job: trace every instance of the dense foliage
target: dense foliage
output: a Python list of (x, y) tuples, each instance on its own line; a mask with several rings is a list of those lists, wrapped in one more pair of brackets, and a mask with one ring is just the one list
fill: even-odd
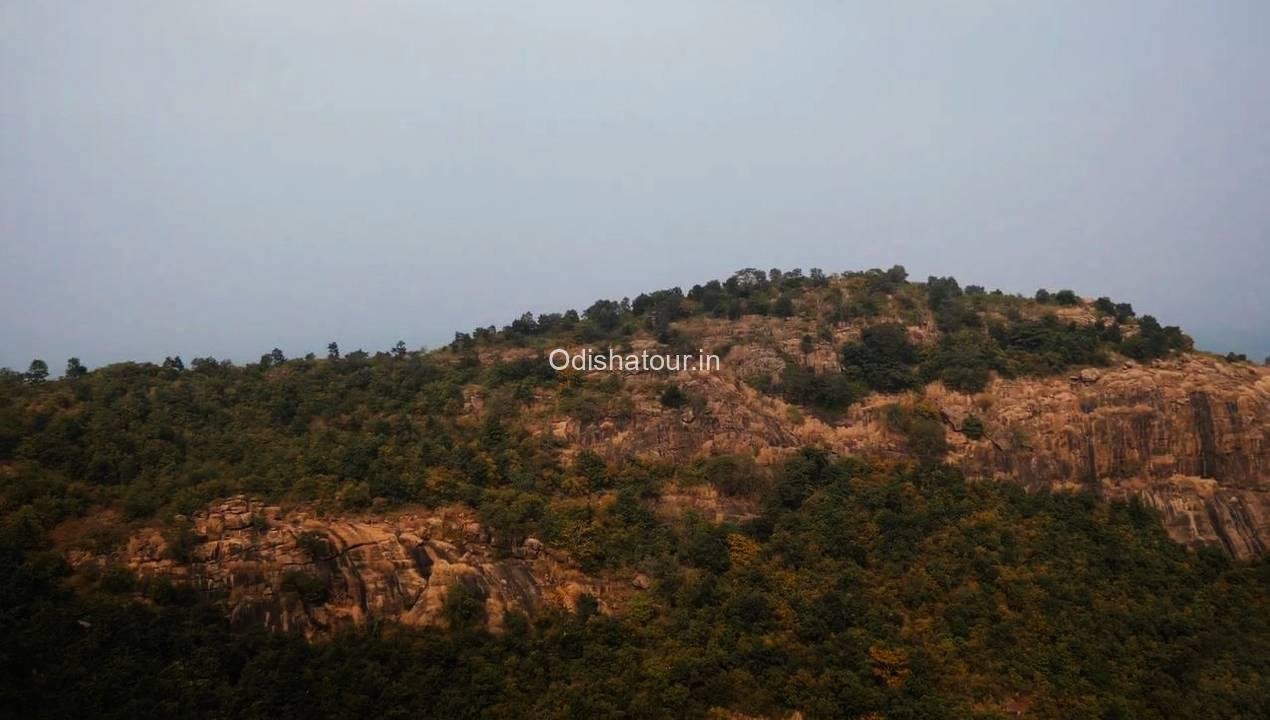
[(687, 525), (639, 553), (654, 582), (619, 618), (600, 615), (584, 602), (577, 613), (509, 618), (505, 634), (494, 636), (463, 620), (477, 610), (458, 593), (447, 605), (456, 629), (448, 631), (379, 627), (317, 643), (229, 630), (222, 617), (190, 595), (171, 595), (159, 607), (142, 607), (103, 592), (78, 597), (62, 589), (63, 562), (41, 548), (39, 532), (10, 515), (1, 540), (0, 705), (31, 717), (597, 717), (701, 717), (718, 708), (777, 716), (797, 708), (808, 717), (1005, 718), (1007, 707), (1026, 707), (1029, 718), (1252, 718), (1270, 714), (1270, 564), (1236, 565), (1214, 552), (1193, 553), (1167, 540), (1153, 514), (1136, 505), (1104, 504), (1082, 495), (1028, 494), (1011, 484), (972, 484), (940, 464), (887, 470), (808, 451), (786, 463), (761, 493), (766, 511), (744, 527)]
[[(914, 284), (897, 268), (830, 277), (821, 272), (743, 270), (725, 281), (595, 303), (582, 312), (525, 314), (505, 328), (463, 333), (439, 353), (342, 351), (333, 341), (324, 358), (289, 359), (277, 348), (246, 366), (204, 358), (88, 369), (71, 357), (61, 380), (50, 380), (47, 362), (0, 374), (0, 708), (23, 717), (723, 717), (724, 710), (779, 717), (797, 709), (809, 718), (996, 718), (1025, 707), (1029, 718), (1265, 718), (1270, 712), (1270, 564), (1237, 564), (1216, 552), (1187, 550), (1169, 541), (1153, 513), (1140, 506), (1099, 502), (1087, 495), (1028, 494), (1010, 484), (968, 482), (941, 461), (947, 447), (943, 422), (919, 402), (895, 402), (885, 417), (910, 456), (895, 464), (873, 465), (808, 449), (773, 469), (738, 454), (706, 457), (676, 465), (569, 453), (521, 420), (543, 400), (583, 424), (629, 416), (633, 401), (618, 374), (598, 379), (551, 371), (540, 351), (547, 343), (625, 343), (637, 336), (696, 351), (686, 320), (763, 315), (809, 327), (767, 389), (803, 406), (836, 413), (870, 392), (898, 392), (938, 378), (955, 391), (980, 391), (992, 375), (1036, 374), (1107, 362), (1116, 354), (1147, 360), (1190, 347), (1184, 334), (1103, 297), (1089, 307), (1096, 322), (1066, 321), (1050, 310), (1083, 311), (1071, 290), (1021, 299), (940, 277)], [(444, 603), (449, 629), (414, 630), (380, 624), (317, 643), (231, 628), (207, 598), (187, 587), (140, 581), (118, 567), (88, 578), (68, 568), (65, 551), (116, 548), (134, 524), (163, 522), (177, 561), (195, 540), (175, 517), (217, 498), (239, 493), (333, 509), (368, 509), (394, 504), (467, 504), (507, 547), (531, 534), (568, 551), (584, 571), (637, 570), (651, 579), (615, 617), (598, 613), (595, 600), (583, 597), (576, 612), (509, 617), (500, 636), (482, 630), (480, 601), (456, 585)], [(756, 518), (740, 525), (710, 523), (692, 513), (670, 518), (653, 513), (653, 501), (669, 487), (706, 483), (755, 509)], [(666, 381), (648, 399), (669, 412), (700, 411), (703, 400), (690, 390)], [(284, 575), (280, 590), (322, 603), (327, 587), (296, 569)], [(842, 372), (819, 372), (800, 359), (827, 345), (841, 360)], [(298, 541), (311, 557), (328, 552), (316, 533)], [(971, 415), (961, 425), (967, 438), (983, 433), (983, 422)], [(499, 361), (487, 350), (530, 348)], [(919, 343), (910, 328), (935, 330)]]

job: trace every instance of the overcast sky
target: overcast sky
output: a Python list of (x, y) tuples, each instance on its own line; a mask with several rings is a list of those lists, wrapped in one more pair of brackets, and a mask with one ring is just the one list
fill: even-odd
[(175, 354), (253, 360), (276, 345), (296, 356), (338, 340), (345, 350), (443, 344), (455, 331), (663, 287), (691, 285), (747, 266), (844, 270), (903, 263), (919, 279), (933, 273), (1012, 291), (1070, 287), (1087, 296), (1107, 294), (1188, 330), (1203, 348), (1270, 356), (1270, 2), (1243, 2), (689, 2), (227, 2), (0, 2), (0, 364), (23, 369), (34, 356), (59, 371), (70, 354), (90, 365)]

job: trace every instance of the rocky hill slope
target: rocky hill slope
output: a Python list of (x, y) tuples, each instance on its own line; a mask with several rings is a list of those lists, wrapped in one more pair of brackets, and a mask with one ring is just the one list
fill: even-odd
[[(585, 494), (604, 505), (614, 498), (577, 477), (580, 457), (596, 457), (611, 469), (639, 462), (669, 469), (648, 503), (663, 519), (691, 511), (711, 522), (742, 523), (759, 515), (761, 492), (723, 488), (718, 477), (694, 483), (681, 469), (714, 457), (751, 459), (761, 480), (777, 464), (808, 446), (884, 464), (905, 463), (921, 453), (902, 418), (929, 417), (939, 426), (938, 455), (972, 478), (1020, 484), (1032, 491), (1089, 491), (1108, 500), (1136, 500), (1158, 512), (1170, 536), (1185, 545), (1213, 545), (1244, 561), (1264, 555), (1270, 544), (1270, 447), (1264, 434), (1270, 409), (1270, 369), (1185, 350), (1135, 361), (1109, 343), (1087, 363), (1070, 363), (1059, 372), (1018, 371), (1018, 362), (1036, 362), (1031, 354), (1012, 356), (970, 387), (957, 375), (916, 378), (898, 392), (855, 388), (850, 402), (828, 407), (789, 392), (790, 379), (850, 377), (850, 348), (872, 328), (891, 322), (920, 357), (937, 357), (951, 338), (983, 332), (952, 327), (922, 306), (923, 294), (908, 283), (891, 288), (874, 314), (826, 322), (836, 297), (859, 293), (859, 279), (833, 279), (825, 290), (805, 289), (785, 317), (743, 314), (732, 319), (692, 313), (675, 317), (660, 335), (638, 326), (616, 338), (624, 352), (665, 352), (671, 344), (720, 354), (718, 369), (671, 372), (551, 371), (548, 381), (508, 387), (483, 376), (461, 386), (461, 404), (450, 409), (460, 427), (479, 428), (512, 421), (528, 441), (550, 449), (554, 466), (540, 471), (566, 495)], [(381, 617), (416, 625), (440, 623), (447, 591), (464, 585), (495, 629), (508, 609), (531, 611), (547, 605), (572, 609), (583, 594), (614, 610), (640, 576), (632, 569), (583, 572), (566, 547), (545, 544), (528, 533), (488, 524), (460, 502), (436, 509), (363, 511), (293, 502), (284, 507), (241, 496), (193, 511), (190, 547), (176, 554), (162, 525), (141, 526), (121, 547), (75, 556), (81, 568), (126, 567), (139, 577), (188, 583), (224, 603), (233, 619), (312, 634)], [(430, 356), (439, 364), (538, 370), (548, 350), (558, 346), (575, 353), (612, 346), (613, 338), (520, 334), (509, 328), (479, 341), (463, 340)], [(1107, 328), (1095, 303), (1078, 299), (1059, 307), (982, 295), (964, 303), (990, 325), (996, 318), (1072, 334)], [(1138, 322), (1122, 315), (1116, 322), (1117, 337), (1140, 333)]]
[[(886, 410), (895, 403), (921, 403), (936, 410), (948, 430), (948, 458), (971, 476), (1021, 483), (1030, 489), (1089, 490), (1112, 499), (1137, 498), (1162, 513), (1169, 532), (1178, 542), (1219, 544), (1239, 559), (1257, 557), (1270, 547), (1270, 446), (1264, 433), (1270, 416), (1270, 369), (1192, 354), (1145, 364), (1128, 361), (1106, 369), (1088, 368), (1058, 377), (995, 379), (980, 393), (953, 392), (937, 382), (905, 395), (875, 395), (836, 418), (817, 418), (778, 397), (765, 396), (748, 385), (728, 361), (755, 355), (756, 348), (735, 345), (720, 373), (681, 377), (682, 387), (704, 400), (704, 409), (665, 409), (648, 391), (626, 416), (589, 423), (548, 413), (541, 428), (571, 447), (593, 450), (610, 459), (639, 455), (680, 460), (714, 452), (750, 454), (767, 463), (806, 445), (818, 445), (839, 454), (902, 458), (907, 452), (902, 435), (889, 427)], [(972, 415), (983, 424), (980, 437), (967, 438), (963, 422)], [(639, 397), (641, 385), (657, 381), (633, 377), (627, 386)]]
[[(148, 716), (287, 717), (319, 707), (339, 716), (495, 717), (1210, 718), (1270, 716), (1270, 548), (1266, 430), (1270, 369), (1194, 350), (1188, 337), (1123, 303), (1061, 291), (1023, 298), (934, 277), (915, 283), (898, 269), (837, 274), (744, 270), (724, 281), (596, 303), (582, 312), (525, 314), (503, 328), (479, 328), (434, 351), (339, 352), (290, 360), (277, 349), (246, 365), (201, 358), (88, 369), (70, 362), (65, 379), (0, 371), (0, 679), (0, 704), (26, 716)], [(717, 355), (719, 364), (691, 370), (554, 370), (553, 353)]]

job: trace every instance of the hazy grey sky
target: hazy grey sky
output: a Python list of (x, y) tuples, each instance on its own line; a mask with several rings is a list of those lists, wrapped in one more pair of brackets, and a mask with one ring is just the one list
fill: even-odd
[(444, 343), (454, 331), (673, 285), (690, 285), (746, 266), (857, 269), (902, 263), (918, 278), (933, 273), (1029, 294), (1040, 286), (1111, 295), (1190, 331), (1205, 348), (1270, 355), (1270, 2), (1213, 2), (597, 2), (81, 2), (0, 0), (0, 365), (23, 368), (37, 355), (59, 370), (71, 354), (93, 366), (117, 360), (206, 355), (252, 361), (276, 345), (292, 356), (322, 349), (333, 338), (347, 349)]

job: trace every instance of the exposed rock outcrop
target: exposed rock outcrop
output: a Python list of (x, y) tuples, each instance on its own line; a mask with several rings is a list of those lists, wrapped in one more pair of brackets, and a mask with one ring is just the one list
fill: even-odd
[[(1145, 367), (1133, 366), (1099, 374), (1081, 373), (1076, 381), (1065, 383), (1057, 379), (996, 381), (990, 389), (990, 405), (979, 412), (987, 431), (983, 441), (959, 443), (953, 455), (969, 473), (1022, 482), (1030, 488), (1087, 487), (1114, 499), (1138, 498), (1161, 511), (1170, 534), (1181, 542), (1221, 543), (1233, 556), (1244, 558), (1262, 555), (1270, 545), (1270, 450), (1265, 433), (1270, 411), (1270, 375), (1263, 370), (1194, 355)], [(940, 407), (969, 411), (974, 399), (930, 387), (927, 394)]]
[[(1265, 435), (1270, 412), (1270, 369), (1190, 354), (1147, 365), (1127, 362), (1113, 368), (1084, 369), (1063, 377), (995, 379), (984, 393), (971, 396), (932, 383), (919, 393), (921, 401), (939, 410), (949, 429), (950, 459), (971, 475), (1019, 482), (1032, 489), (1089, 489), (1116, 500), (1136, 497), (1162, 512), (1169, 534), (1182, 543), (1217, 543), (1239, 558), (1255, 557), (1270, 549), (1270, 446)], [(902, 439), (886, 426), (885, 407), (904, 398), (876, 394), (836, 419), (821, 419), (751, 387), (743, 380), (741, 370), (754, 371), (758, 351), (738, 345), (727, 357), (739, 361), (717, 373), (682, 373), (672, 379), (699, 402), (691, 422), (686, 422), (683, 410), (661, 407), (652, 388), (665, 379), (642, 375), (628, 376), (626, 390), (638, 400), (628, 417), (584, 425), (566, 416), (548, 414), (543, 427), (575, 449), (586, 448), (614, 460), (630, 455), (674, 459), (713, 453), (746, 453), (767, 464), (806, 444), (820, 445), (834, 452), (898, 458), (904, 451)], [(981, 439), (971, 440), (961, 433), (965, 418), (976, 415), (985, 430)], [(774, 354), (758, 365), (767, 373), (769, 364), (785, 362)]]
[(78, 557), (78, 563), (122, 563), (141, 579), (159, 578), (190, 584), (224, 606), (232, 621), (312, 636), (373, 619), (392, 619), (412, 626), (444, 623), (443, 604), (450, 589), (460, 584), (483, 602), (488, 626), (498, 630), (508, 610), (530, 611), (549, 606), (572, 608), (581, 594), (612, 598), (605, 585), (577, 570), (562, 553), (527, 540), (507, 557), (497, 557), (486, 533), (468, 511), (457, 508), (372, 518), (318, 518), (304, 509), (287, 512), (236, 496), (192, 516), (193, 546), (176, 552), (158, 529), (139, 531), (116, 555)]

